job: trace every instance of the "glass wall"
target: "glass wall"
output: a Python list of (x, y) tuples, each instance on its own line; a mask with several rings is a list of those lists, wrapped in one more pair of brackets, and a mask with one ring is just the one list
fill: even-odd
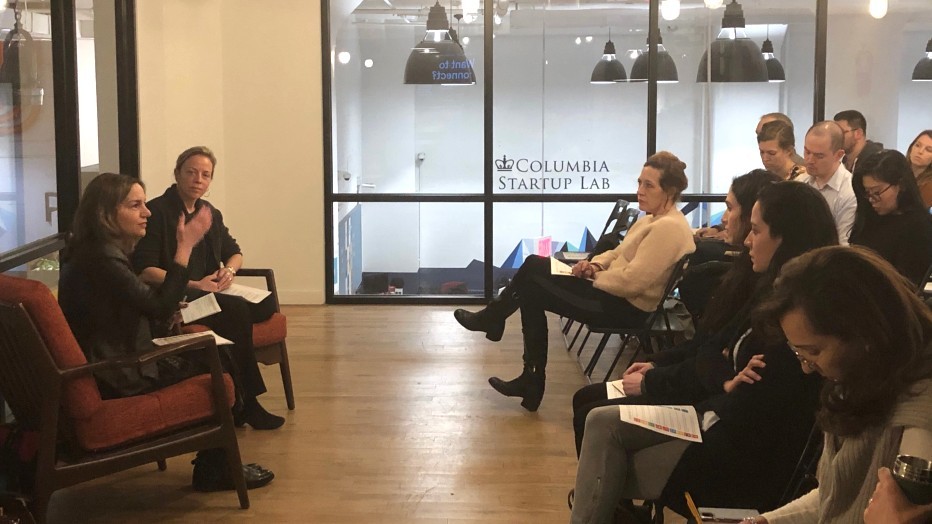
[(48, 10), (28, 9), (25, 3), (17, 1), (15, 9), (3, 2), (0, 6), (0, 40), (4, 41), (0, 71), (0, 254), (32, 242), (58, 233), (56, 175), (56, 151), (54, 102), (56, 94), (53, 87), (51, 22)]
[[(690, 182), (687, 199), (701, 202), (690, 218), (695, 226), (720, 220), (722, 197), (733, 177), (762, 166), (754, 130), (761, 114), (783, 112), (795, 122), (798, 153), (815, 114), (853, 108), (864, 111), (870, 123), (869, 137), (904, 149), (920, 129), (932, 127), (927, 84), (908, 79), (932, 34), (932, 6), (926, 0), (897, 0), (881, 19), (868, 14), (885, 0), (829, 0), (826, 108), (821, 107), (816, 86), (816, 0), (752, 1), (658, 0), (660, 47), (656, 85), (645, 81), (651, 3), (483, 0), (456, 0), (443, 6), (445, 25), (473, 70), (474, 85), (416, 85), (403, 81), (422, 41), (436, 35), (429, 16), (440, 4), (421, 1), (331, 0), (328, 30), (331, 42), (332, 172), (334, 294), (329, 298), (371, 293), (368, 287), (341, 285), (338, 277), (351, 263), (359, 278), (388, 273), (398, 260), (409, 260), (405, 272), (449, 271), (453, 282), (469, 280), (469, 267), (486, 265), (485, 287), (465, 286), (469, 295), (493, 295), (500, 279), (509, 275), (528, 254), (586, 249), (588, 236), (597, 237), (616, 198), (635, 200), (636, 180), (648, 151), (669, 150), (686, 162)], [(763, 47), (782, 65), (782, 78), (772, 71), (759, 81), (719, 82), (707, 50), (745, 37), (763, 65)], [(346, 258), (340, 230), (349, 213), (359, 208), (372, 210), (362, 214), (358, 238), (351, 242), (358, 259)], [(449, 201), (438, 209), (469, 209), (470, 223), (451, 213), (399, 212), (408, 205)], [(405, 294), (447, 294), (448, 287), (404, 285)], [(428, 237), (461, 229), (464, 238), (427, 247)], [(448, 252), (430, 262), (410, 256), (434, 249)], [(382, 248), (398, 245), (398, 257)], [(493, 61), (488, 75), (485, 60)]]
[(866, 138), (905, 153), (910, 144), (920, 131), (932, 128), (932, 83), (911, 80), (914, 67), (925, 55), (926, 47), (932, 36), (932, 4), (926, 1), (832, 0), (829, 4), (828, 56), (826, 78), (826, 118), (832, 118), (837, 112), (854, 109), (863, 113), (868, 124)]

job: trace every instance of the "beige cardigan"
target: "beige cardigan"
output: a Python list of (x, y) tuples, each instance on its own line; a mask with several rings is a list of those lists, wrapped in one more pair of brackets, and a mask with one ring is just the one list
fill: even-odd
[(787, 505), (763, 515), (770, 524), (851, 523), (863, 522), (863, 514), (877, 483), (877, 470), (881, 467), (892, 467), (900, 446), (901, 437), (905, 428), (932, 432), (932, 380), (922, 380), (913, 387), (914, 396), (906, 396), (896, 405), (889, 421), (885, 425), (870, 428), (853, 437), (837, 437), (825, 434), (823, 451), (818, 468), (819, 487)]
[(691, 229), (683, 214), (676, 207), (661, 215), (649, 215), (636, 221), (618, 247), (593, 258), (591, 262), (599, 264), (606, 269), (595, 274), (594, 287), (616, 296), (623, 297), (636, 307), (644, 311), (653, 311), (658, 305), (675, 263), (682, 257), (695, 251), (695, 243)]

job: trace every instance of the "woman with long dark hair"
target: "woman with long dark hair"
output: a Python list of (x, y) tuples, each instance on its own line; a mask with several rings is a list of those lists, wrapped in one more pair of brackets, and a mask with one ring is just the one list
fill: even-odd
[(479, 313), (458, 309), (454, 313), (456, 320), (468, 330), (484, 332), (489, 340), (497, 341), (501, 339), (506, 319), (520, 308), (524, 345), (524, 369), (520, 376), (510, 381), (491, 376), (489, 383), (497, 391), (506, 396), (523, 398), (521, 405), (530, 411), (537, 411), (543, 395), (548, 346), (547, 310), (581, 322), (626, 327), (643, 324), (662, 299), (665, 285), (679, 259), (695, 250), (692, 232), (685, 218), (675, 205), (688, 183), (684, 170), (686, 165), (670, 152), (660, 152), (647, 159), (638, 180), (638, 202), (640, 210), (649, 215), (635, 223), (617, 248), (598, 255), (590, 261), (581, 261), (573, 267), (573, 276), (552, 275), (550, 258), (531, 255), (527, 258), (504, 291)]
[[(572, 523), (610, 523), (621, 499), (662, 499), (670, 508), (686, 513), (682, 494), (688, 490), (700, 506), (773, 508), (778, 502), (809, 435), (820, 383), (802, 372), (785, 344), (775, 344), (758, 330), (752, 329), (746, 310), (731, 321), (739, 326), (726, 346), (703, 346), (697, 355), (691, 376), (683, 374), (695, 386), (681, 385), (686, 395), (672, 383), (668, 389), (669, 397), (632, 399), (634, 403), (669, 404), (694, 404), (702, 427), (702, 444), (692, 444), (621, 421), (617, 406), (604, 406), (593, 409), (588, 413), (580, 454), (572, 516)], [(837, 245), (836, 225), (824, 199), (814, 188), (793, 182), (781, 182), (763, 187), (750, 215), (750, 231), (746, 240), (751, 269), (761, 277), (756, 291), (766, 293), (775, 273), (792, 257), (821, 246)], [(750, 456), (767, 476), (750, 483), (744, 479), (745, 463)]]
[[(696, 337), (676, 347), (649, 356), (648, 361), (633, 364), (625, 373), (620, 385), (627, 397), (609, 399), (609, 390), (619, 384), (609, 385), (598, 383), (585, 386), (575, 393), (573, 401), (577, 455), (582, 443), (586, 417), (592, 409), (602, 406), (630, 402), (632, 398), (641, 396), (648, 402), (694, 403), (710, 395), (695, 379), (695, 357), (700, 348), (708, 344), (718, 354), (738, 333), (744, 321), (731, 321), (739, 315), (746, 319), (760, 275), (752, 270), (750, 257), (745, 248), (737, 257), (710, 299)], [(755, 170), (734, 179), (725, 200), (726, 206), (722, 219), (728, 243), (733, 246), (741, 246), (751, 230), (750, 216), (758, 195), (762, 188), (780, 180), (778, 176), (763, 170)], [(716, 387), (714, 393), (721, 393), (721, 387)]]
[(907, 156), (910, 163), (910, 167), (918, 185), (925, 208), (932, 208), (932, 128), (919, 133), (907, 150)]
[(855, 224), (852, 231), (851, 243), (865, 246), (875, 250), (913, 283), (919, 284), (932, 262), (932, 219), (922, 201), (907, 158), (896, 150), (883, 150), (857, 163), (852, 182), (858, 202)]
[[(777, 335), (784, 335), (805, 373), (817, 373), (825, 378), (817, 420), (824, 433), (824, 446), (817, 473), (819, 487), (789, 504), (753, 520), (758, 523), (860, 522), (878, 481), (877, 470), (892, 467), (898, 453), (932, 459), (932, 313), (894, 267), (872, 251), (857, 247), (844, 249), (835, 247), (816, 250), (787, 264), (776, 283), (774, 292), (759, 310), (763, 326), (771, 326)], [(752, 478), (767, 472), (756, 467), (750, 474)]]
[[(60, 305), (77, 341), (90, 362), (153, 350), (150, 321), (166, 321), (172, 318), (184, 296), (192, 250), (200, 243), (212, 223), (210, 209), (200, 209), (187, 222), (179, 213), (174, 222), (175, 252), (166, 272), (164, 284), (155, 290), (143, 282), (133, 272), (129, 259), (137, 242), (145, 235), (150, 214), (145, 202), (145, 189), (139, 180), (124, 174), (102, 173), (88, 185), (76, 211), (71, 237), (63, 256), (59, 292)], [(204, 362), (179, 360), (175, 366), (148, 365), (95, 372), (102, 398), (119, 398), (145, 394), (207, 371)], [(222, 448), (200, 451), (194, 462), (193, 487), (199, 491), (229, 490), (233, 487)], [(270, 471), (253, 464), (242, 467), (249, 489), (267, 485), (275, 477)]]

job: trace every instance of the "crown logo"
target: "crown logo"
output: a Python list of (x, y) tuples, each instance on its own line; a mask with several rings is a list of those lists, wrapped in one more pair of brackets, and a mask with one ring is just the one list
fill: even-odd
[(507, 155), (503, 155), (503, 158), (495, 160), (496, 169), (499, 171), (512, 171), (515, 161), (512, 159), (507, 159)]

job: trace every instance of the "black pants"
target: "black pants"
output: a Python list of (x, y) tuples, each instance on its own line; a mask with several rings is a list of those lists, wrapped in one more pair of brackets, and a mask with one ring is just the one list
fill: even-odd
[(516, 295), (520, 307), (524, 344), (524, 365), (542, 368), (546, 367), (548, 347), (548, 331), (545, 311), (549, 311), (583, 323), (594, 323), (605, 326), (634, 327), (643, 324), (649, 314), (632, 305), (625, 299), (595, 288), (590, 280), (568, 276), (551, 275), (550, 258), (531, 255), (525, 261), (515, 275), (507, 291)]
[(240, 297), (216, 293), (215, 296), (222, 311), (195, 322), (208, 327), (221, 336), (235, 342), (229, 352), (231, 368), (229, 371), (236, 387), (238, 397), (247, 398), (255, 397), (267, 391), (255, 357), (252, 335), (252, 324), (269, 319), (274, 312), (274, 300), (271, 295), (258, 304), (253, 304)]

